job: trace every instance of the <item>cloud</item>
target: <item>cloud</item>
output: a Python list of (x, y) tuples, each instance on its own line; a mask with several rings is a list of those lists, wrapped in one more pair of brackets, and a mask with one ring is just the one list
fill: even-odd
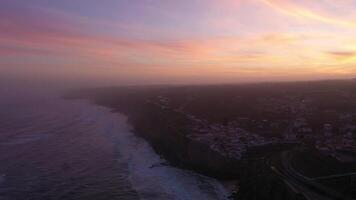
[(328, 54), (339, 57), (343, 57), (347, 58), (356, 56), (356, 52), (352, 51), (332, 51), (327, 53), (330, 53)]
[[(9, 27), (7, 23), (0, 23), (0, 29), (7, 27), (6, 31), (0, 33), (1, 39), (0, 56), (21, 55), (57, 56), (61, 59), (76, 58), (75, 60), (80, 61), (84, 59), (92, 60), (96, 63), (108, 64), (118, 68), (123, 65), (128, 66), (140, 65), (143, 66), (159, 66), (172, 67), (213, 65), (230, 66), (239, 66), (243, 65), (247, 66), (276, 65), (290, 64), (285, 62), (295, 55), (289, 53), (291, 47), (303, 41), (312, 40), (319, 37), (314, 35), (286, 33), (277, 33), (257, 34), (249, 36), (234, 36), (177, 39), (162, 39), (158, 40), (131, 38), (117, 36), (117, 37), (88, 32), (87, 27), (76, 21), (70, 21), (56, 17), (49, 16), (45, 17), (46, 21), (40, 23), (32, 18), (37, 18), (37, 16), (27, 16), (25, 26), (22, 18), (17, 18), (10, 13), (2, 19), (11, 19), (12, 25)], [(35, 29), (27, 28), (34, 26), (38, 27)]]
[(326, 14), (319, 11), (319, 12), (316, 11), (300, 5), (290, 0), (260, 0), (264, 3), (275, 10), (276, 11), (285, 15), (293, 17), (297, 19), (304, 20), (310, 20), (319, 22), (332, 25), (345, 27), (350, 28), (354, 28), (356, 27), (356, 23), (353, 21)]
[[(174, 65), (185, 64), (196, 65), (197, 63), (206, 64), (229, 62), (235, 64), (239, 62), (243, 63), (257, 61), (268, 56), (264, 55), (263, 48), (273, 46), (281, 46), (290, 44), (299, 40), (298, 36), (291, 34), (272, 33), (248, 37), (235, 36), (225, 37), (192, 38), (182, 39), (164, 39), (156, 40), (109, 36), (94, 32), (90, 32), (86, 18), (84, 23), (79, 20), (71, 20), (47, 13), (36, 12), (27, 12), (20, 16), (11, 12), (1, 12), (0, 29), (5, 30), (0, 33), (0, 56), (21, 55), (36, 55), (45, 56), (49, 54), (63, 58), (71, 57), (84, 58), (113, 64), (127, 64), (134, 63), (151, 65), (156, 64)], [(94, 25), (100, 25), (98, 21)], [(104, 22), (103, 27), (108, 25)]]
[(326, 53), (332, 57), (332, 58), (338, 60), (336, 61), (340, 61), (340, 63), (348, 63), (356, 61), (356, 51), (331, 51)]
[[(125, 34), (113, 31), (118, 25), (114, 22), (77, 16), (50, 10), (11, 10), (0, 8), (0, 64), (7, 62), (18, 66), (26, 64), (37, 66), (60, 68), (79, 71), (89, 68), (98, 69), (109, 68), (116, 72), (133, 76), (153, 76), (158, 75), (183, 78), (190, 75), (199, 76), (203, 74), (213, 77), (217, 76), (233, 78), (237, 76), (261, 77), (290, 77), (297, 75), (301, 77), (306, 74), (313, 74), (331, 72), (332, 68), (324, 68), (326, 64), (341, 65), (337, 68), (339, 72), (348, 64), (356, 61), (356, 53), (352, 51), (327, 51), (331, 49), (348, 49), (343, 41), (346, 37), (341, 32), (339, 35), (321, 30), (297, 32), (292, 29), (286, 31), (276, 30), (251, 31), (246, 34), (223, 34), (198, 36), (182, 37), (178, 34), (173, 34), (168, 37), (137, 37), (134, 33), (138, 32), (142, 35), (160, 32), (160, 30), (149, 30), (153, 27), (136, 27), (136, 24), (131, 26), (119, 25), (125, 27)], [(345, 26), (346, 24), (340, 24), (326, 15), (317, 13), (288, 1), (263, 0), (269, 5), (280, 12), (299, 19), (316, 21), (331, 24)], [(91, 70), (92, 75), (96, 75), (95, 70)], [(113, 32), (100, 31), (109, 29)], [(247, 10), (245, 15), (251, 15)]]

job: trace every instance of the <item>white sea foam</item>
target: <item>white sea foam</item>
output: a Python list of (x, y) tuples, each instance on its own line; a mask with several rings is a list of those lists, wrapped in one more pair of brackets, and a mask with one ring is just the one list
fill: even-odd
[(131, 127), (127, 124), (127, 120), (125, 116), (116, 113), (110, 113), (108, 109), (98, 107), (101, 112), (106, 112), (103, 122), (104, 132), (117, 141), (117, 147), (120, 154), (119, 161), (122, 162), (127, 162), (129, 171), (129, 178), (133, 187), (138, 193), (143, 200), (159, 200), (163, 199), (188, 200), (202, 199), (206, 200), (213, 199), (215, 200), (226, 199), (227, 195), (226, 191), (220, 182), (212, 178), (200, 175), (190, 171), (176, 168), (166, 165), (161, 165), (161, 163), (167, 163), (156, 154), (149, 144), (144, 140), (136, 136), (130, 131)]
[[(117, 161), (121, 171), (127, 171), (127, 182), (139, 195), (141, 200), (208, 200), (212, 199), (217, 200), (225, 199), (226, 193), (221, 183), (215, 179), (203, 176), (190, 171), (179, 169), (161, 164), (166, 162), (160, 158), (146, 141), (138, 137), (133, 134), (125, 116), (117, 113), (113, 113), (107, 108), (91, 105), (87, 101), (77, 100), (62, 100), (49, 96), (39, 97), (27, 97), (25, 101), (13, 102), (15, 101), (8, 101), (9, 109), (3, 109), (0, 115), (6, 116), (14, 116), (13, 120), (1, 121), (3, 132), (12, 136), (7, 138), (4, 133), (0, 146), (21, 146), (43, 141), (50, 140), (52, 145), (57, 145), (57, 139), (52, 139), (54, 137), (59, 139), (69, 135), (72, 136), (66, 141), (67, 145), (59, 145), (59, 149), (53, 147), (43, 156), (55, 154), (57, 150), (62, 152), (62, 147), (70, 147), (79, 152), (87, 150), (81, 144), (96, 144), (95, 142), (81, 143), (82, 140), (92, 140), (99, 139), (101, 142), (105, 137), (109, 145), (114, 144), (117, 148)], [(28, 157), (42, 161), (37, 155), (25, 154)], [(5, 176), (0, 176), (0, 184), (6, 183)], [(79, 149), (72, 147), (77, 145), (79, 139)], [(16, 96), (8, 99), (21, 99), (14, 94)], [(45, 146), (46, 142), (42, 142), (41, 145)], [(32, 182), (27, 184), (36, 185)], [(118, 180), (118, 183), (124, 180)], [(98, 143), (101, 145), (106, 143)]]

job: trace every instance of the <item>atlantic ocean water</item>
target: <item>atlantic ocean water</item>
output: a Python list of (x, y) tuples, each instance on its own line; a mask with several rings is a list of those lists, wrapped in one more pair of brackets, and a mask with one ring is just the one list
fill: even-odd
[(0, 200), (50, 200), (54, 199), (85, 200), (141, 200), (196, 200), (225, 199), (227, 194), (220, 182), (214, 179), (185, 170), (175, 168), (166, 164), (162, 165), (165, 161), (156, 154), (147, 142), (133, 134), (125, 116), (118, 113), (113, 113), (109, 109), (91, 104), (85, 100), (69, 100), (61, 98), (60, 92), (16, 87), (1, 87), (0, 92)]

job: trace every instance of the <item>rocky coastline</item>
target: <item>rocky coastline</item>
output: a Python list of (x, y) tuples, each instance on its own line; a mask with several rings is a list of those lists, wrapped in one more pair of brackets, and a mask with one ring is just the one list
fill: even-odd
[[(142, 99), (148, 95), (145, 91), (141, 91), (127, 95), (127, 92), (112, 92), (112, 89), (105, 90), (101, 89), (76, 93), (68, 96), (72, 98), (88, 99), (94, 104), (110, 108), (114, 112), (122, 113), (128, 117), (128, 123), (132, 125), (135, 134), (149, 142), (153, 149), (173, 166), (194, 171), (221, 180), (237, 180), (236, 188), (231, 196), (232, 199), (253, 199), (259, 193), (252, 190), (264, 191), (263, 194), (272, 196), (265, 199), (300, 199), (292, 191), (271, 172), (270, 167), (266, 162), (277, 151), (286, 147), (283, 146), (277, 146), (266, 147), (269, 151), (265, 151), (265, 147), (257, 148), (247, 152), (242, 158), (232, 158), (218, 152), (205, 143), (188, 137), (192, 133), (191, 122), (185, 116), (168, 109), (158, 109)], [(272, 180), (271, 185), (267, 185), (268, 180)], [(250, 189), (251, 183), (255, 186)]]

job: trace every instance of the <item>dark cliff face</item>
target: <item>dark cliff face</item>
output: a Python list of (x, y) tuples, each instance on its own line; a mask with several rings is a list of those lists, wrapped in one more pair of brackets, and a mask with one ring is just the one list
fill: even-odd
[[(183, 128), (178, 128), (174, 126), (170, 126), (170, 118), (162, 118), (158, 122), (155, 116), (151, 118), (135, 119), (129, 121), (134, 125), (136, 133), (150, 142), (156, 152), (160, 154), (172, 164), (179, 167), (196, 171), (203, 174), (221, 179), (230, 179), (239, 180), (239, 187), (238, 192), (232, 194), (230, 199), (243, 200), (261, 199), (270, 200), (306, 200), (303, 196), (295, 194), (279, 177), (270, 170), (270, 166), (266, 163), (266, 159), (259, 159), (251, 161), (241, 160), (236, 160), (225, 157), (211, 149), (206, 145), (190, 139), (186, 137), (187, 130)], [(184, 121), (181, 121), (181, 127), (184, 127)]]
[(190, 169), (209, 176), (226, 179), (235, 179), (241, 171), (241, 161), (225, 157), (212, 149), (205, 144), (192, 140), (186, 136), (190, 131), (188, 127), (190, 122), (182, 116), (176, 115), (172, 115), (169, 111), (157, 112), (147, 108), (146, 114), (135, 115), (129, 116), (130, 123), (133, 125), (135, 133), (144, 138), (150, 143), (155, 150), (173, 165), (188, 169)]
[[(179, 167), (196, 171), (203, 174), (221, 179), (230, 179), (239, 180), (239, 187), (238, 192), (232, 194), (230, 199), (243, 200), (259, 199), (274, 200), (306, 200), (301, 196), (296, 194), (287, 187), (284, 182), (277, 177), (270, 169), (270, 166), (266, 164), (265, 159), (257, 159), (256, 161), (236, 160), (225, 157), (211, 149), (205, 144), (194, 141), (185, 136), (190, 131), (187, 127), (189, 122), (182, 118), (177, 117), (173, 120), (168, 113), (158, 113), (151, 110), (146, 110), (149, 112), (144, 115), (132, 115), (128, 118), (135, 129), (135, 133), (144, 138), (150, 143), (157, 153), (161, 155), (173, 165)], [(262, 150), (258, 149), (252, 153), (260, 155)]]
[(152, 95), (145, 90), (131, 90), (115, 92), (117, 90), (107, 89), (109, 90), (90, 91), (75, 97), (91, 99), (94, 103), (114, 109), (113, 111), (124, 113), (128, 116), (129, 123), (133, 126), (135, 134), (147, 140), (158, 154), (165, 158), (171, 165), (195, 171), (205, 175), (222, 179), (228, 179), (239, 180), (239, 186), (238, 193), (232, 194), (232, 199), (244, 199), (248, 200), (253, 199), (268, 199), (281, 200), (289, 199), (296, 200), (302, 198), (290, 191), (286, 185), (270, 170), (270, 166), (266, 162), (267, 158), (266, 152), (277, 151), (281, 151), (281, 148), (256, 149), (243, 156), (243, 160), (238, 160), (226, 157), (213, 150), (207, 145), (191, 139), (186, 136), (191, 133), (191, 122), (184, 116), (169, 109), (163, 109), (145, 101), (152, 96), (157, 96), (157, 94)]

